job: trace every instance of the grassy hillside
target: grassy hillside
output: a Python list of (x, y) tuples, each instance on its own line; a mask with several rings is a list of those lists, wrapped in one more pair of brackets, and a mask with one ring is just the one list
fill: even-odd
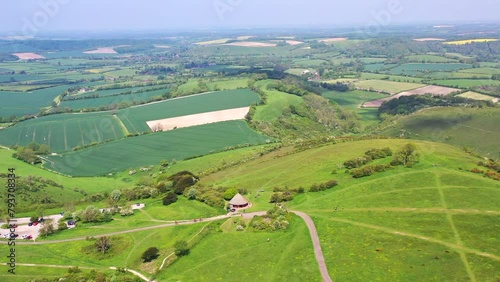
[[(500, 199), (500, 183), (466, 171), (474, 167), (478, 159), (469, 156), (456, 147), (437, 143), (414, 141), (421, 153), (421, 161), (412, 168), (400, 167), (364, 178), (356, 179), (338, 169), (337, 165), (348, 159), (362, 155), (368, 149), (388, 146), (394, 151), (408, 140), (371, 140), (324, 146), (293, 154), (278, 152), (240, 167), (229, 169), (202, 179), (204, 185), (222, 185), (244, 187), (254, 192), (249, 196), (260, 210), (266, 206), (273, 187), (308, 187), (314, 183), (320, 183), (333, 178), (338, 180), (339, 186), (324, 192), (299, 194), (287, 207), (309, 213), (316, 223), (327, 265), (332, 278), (338, 281), (361, 280), (370, 277), (375, 281), (400, 281), (407, 280), (424, 281), (465, 280), (492, 281), (499, 277), (500, 243), (495, 226), (500, 214), (497, 203)], [(259, 199), (255, 199), (256, 190), (261, 190)]]
[(458, 146), (476, 149), (478, 153), (496, 159), (500, 158), (500, 126), (500, 109), (496, 108), (490, 109), (473, 109), (451, 108), (439, 108), (433, 109), (425, 110), (403, 118), (394, 125), (382, 130), (380, 134), (391, 136), (403, 136), (408, 138), (441, 142)]

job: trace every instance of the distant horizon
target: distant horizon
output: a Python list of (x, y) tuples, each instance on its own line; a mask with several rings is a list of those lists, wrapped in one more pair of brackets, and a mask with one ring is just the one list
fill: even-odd
[(0, 11), (0, 32), (19, 35), (32, 36), (39, 33), (62, 32), (89, 32), (154, 31), (159, 30), (180, 31), (252, 29), (268, 29), (283, 28), (287, 29), (318, 28), (354, 28), (379, 29), (392, 26), (408, 25), (471, 24), (477, 22), (488, 24), (500, 22), (500, 18), (497, 12), (500, 8), (500, 2), (493, 0), (478, 0), (473, 3), (469, 1), (399, 0), (359, 0), (355, 2), (316, 0), (303, 1), (295, 0), (188, 0), (181, 1), (169, 0), (120, 1), (116, 0), (102, 1), (98, 0), (25, 0), (25, 1), (5, 3)]

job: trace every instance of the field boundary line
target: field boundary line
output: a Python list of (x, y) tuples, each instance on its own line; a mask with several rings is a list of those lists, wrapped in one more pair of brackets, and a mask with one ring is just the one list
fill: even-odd
[[(459, 250), (459, 254), (469, 277), (472, 282), (476, 282), (477, 281), (468, 261), (466, 255), (463, 250)], [(450, 212), (446, 211), (446, 216), (452, 230), (453, 231), (456, 242), (459, 246), (463, 246), (463, 244), (460, 236), (453, 220), (452, 216)], [(439, 173), (436, 178), (437, 185), (436, 185), (439, 193), (441, 202), (444, 209), (448, 210), (447, 204), (445, 198), (444, 193), (441, 186), (441, 176)]]
[(326, 219), (333, 221), (350, 224), (356, 226), (372, 229), (391, 234), (401, 236), (414, 238), (442, 245), (456, 250), (461, 250), (473, 254), (488, 258), (500, 262), (500, 257), (495, 255), (478, 250), (454, 244), (428, 237), (420, 235), (404, 232), (399, 231), (392, 229), (380, 226), (359, 222), (354, 221), (341, 218), (333, 217), (329, 217)]

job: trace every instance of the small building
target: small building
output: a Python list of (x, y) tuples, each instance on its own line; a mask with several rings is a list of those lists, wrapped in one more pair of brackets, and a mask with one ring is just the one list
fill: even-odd
[(249, 206), (249, 202), (240, 194), (238, 193), (229, 201), (231, 208), (237, 209), (241, 208), (245, 208)]

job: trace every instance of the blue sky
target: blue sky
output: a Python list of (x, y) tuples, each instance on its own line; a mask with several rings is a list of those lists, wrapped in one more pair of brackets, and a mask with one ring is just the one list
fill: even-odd
[(0, 17), (0, 31), (19, 31), (31, 24), (40, 30), (93, 30), (97, 31), (118, 30), (168, 29), (231, 28), (262, 27), (276, 27), (291, 26), (295, 27), (365, 25), (378, 21), (388, 24), (423, 23), (438, 23), (443, 24), (460, 21), (475, 22), (500, 21), (500, 0), (347, 0), (171, 0), (32, 0), (12, 1), (1, 2)]

